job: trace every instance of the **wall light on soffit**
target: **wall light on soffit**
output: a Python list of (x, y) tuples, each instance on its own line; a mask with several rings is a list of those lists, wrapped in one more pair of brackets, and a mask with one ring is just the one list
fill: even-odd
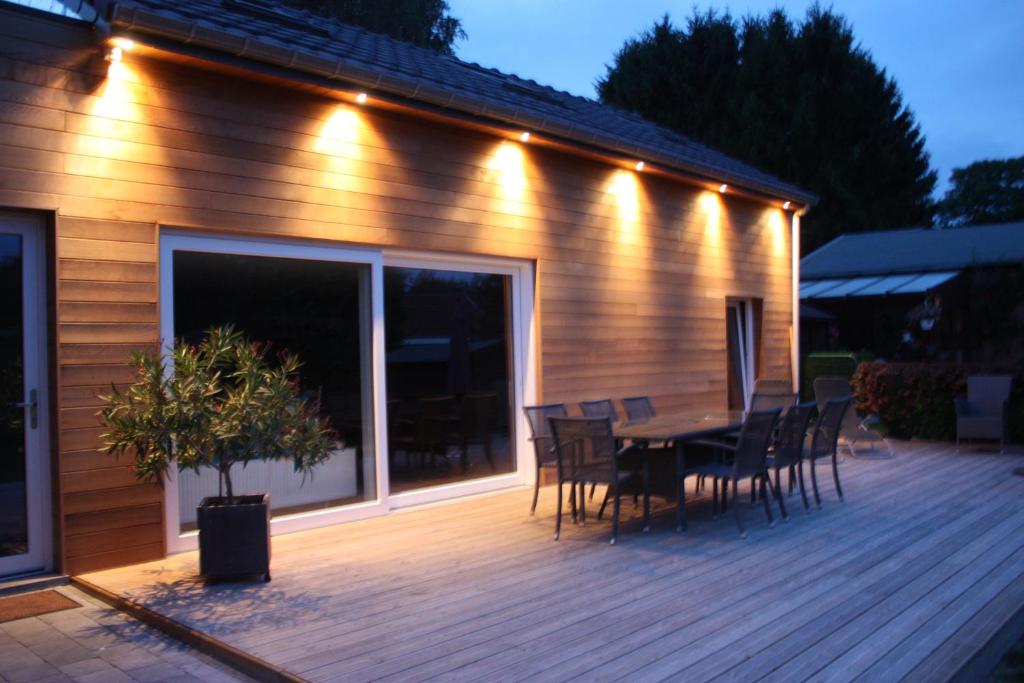
[(130, 39), (119, 37), (114, 37), (109, 42), (110, 46), (106, 56), (108, 61), (113, 62), (122, 62), (124, 53), (133, 50), (135, 43)]

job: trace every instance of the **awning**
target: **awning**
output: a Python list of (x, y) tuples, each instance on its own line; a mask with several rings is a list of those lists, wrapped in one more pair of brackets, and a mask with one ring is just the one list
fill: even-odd
[(820, 299), (841, 298), (855, 296), (876, 296), (923, 293), (929, 291), (959, 275), (960, 271), (937, 272), (827, 279), (808, 281), (802, 281), (800, 288), (800, 299)]

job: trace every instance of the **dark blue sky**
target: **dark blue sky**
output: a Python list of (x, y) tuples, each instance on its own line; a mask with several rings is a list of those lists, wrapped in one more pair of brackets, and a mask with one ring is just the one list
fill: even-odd
[[(984, 158), (999, 158), (1024, 155), (1024, 0), (860, 0), (832, 5), (852, 23), (855, 36), (879, 65), (895, 78), (926, 137), (933, 165), (939, 172), (939, 190), (945, 190), (951, 169)], [(457, 56), (581, 95), (595, 97), (594, 83), (626, 39), (649, 27), (667, 11), (678, 24), (683, 24), (693, 8), (729, 8), (734, 16), (764, 12), (781, 5), (791, 17), (802, 18), (810, 0), (745, 0), (731, 3), (654, 0), (449, 0), (453, 15), (461, 19), (469, 37), (457, 45)]]

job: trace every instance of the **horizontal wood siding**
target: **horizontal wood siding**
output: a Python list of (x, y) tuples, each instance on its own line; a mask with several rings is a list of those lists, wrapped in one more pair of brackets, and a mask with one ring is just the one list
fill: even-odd
[(788, 219), (781, 211), (606, 164), (369, 108), (352, 108), (322, 96), (252, 83), (129, 53), (111, 76), (90, 31), (0, 9), (0, 207), (57, 210), (57, 337), (59, 364), (59, 501), (66, 531), (65, 570), (74, 572), (163, 553), (159, 489), (134, 482), (126, 465), (98, 453), (97, 391), (132, 379), (126, 356), (133, 348), (153, 347), (158, 337), (157, 247), (161, 228), (177, 228), (204, 233), (284, 237), (527, 259), (537, 264), (543, 399), (568, 401), (649, 393), (660, 410), (725, 406), (725, 298), (750, 297), (764, 300), (760, 375), (789, 378), (790, 271)]

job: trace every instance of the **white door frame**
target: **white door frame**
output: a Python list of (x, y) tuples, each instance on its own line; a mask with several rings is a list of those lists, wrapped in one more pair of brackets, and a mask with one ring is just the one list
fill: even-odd
[(728, 297), (727, 302), (727, 315), (732, 315), (735, 308), (737, 317), (739, 349), (741, 362), (741, 382), (743, 386), (743, 397), (744, 411), (749, 413), (753, 392), (753, 385), (756, 378), (755, 355), (753, 300), (748, 298), (742, 298)]
[[(173, 252), (178, 251), (191, 251), (368, 264), (370, 268), (371, 345), (373, 358), (371, 392), (374, 409), (374, 446), (377, 489), (374, 499), (347, 505), (273, 517), (271, 521), (272, 535), (362, 519), (387, 512), (387, 474), (385, 456), (387, 451), (385, 378), (383, 372), (384, 343), (383, 332), (383, 285), (382, 258), (379, 250), (305, 243), (300, 241), (243, 237), (209, 236), (170, 230), (160, 230), (160, 254), (161, 348), (165, 351), (173, 345), (174, 321)], [(164, 491), (164, 507), (167, 551), (171, 553), (196, 549), (198, 544), (198, 531), (181, 532), (176, 471), (171, 467)]]
[[(50, 423), (47, 366), (47, 330), (46, 311), (47, 273), (44, 243), (44, 223), (41, 216), (0, 211), (0, 233), (19, 235), (22, 239), (22, 264), (24, 391), (23, 401), (29, 403), (33, 389), (35, 393), (36, 426), (32, 428), (30, 419), (25, 420), (26, 450), (26, 505), (29, 551), (25, 554), (0, 558), (0, 577), (52, 569), (52, 506), (50, 480)], [(26, 418), (30, 409), (26, 407)]]
[(529, 429), (522, 406), (536, 403), (536, 360), (533, 329), (534, 276), (532, 263), (518, 260), (478, 256), (426, 253), (402, 250), (389, 250), (384, 252), (384, 266), (389, 266), (505, 275), (511, 278), (512, 353), (513, 407), (511, 444), (515, 459), (515, 468), (513, 472), (417, 489), (391, 495), (388, 500), (390, 508), (394, 509), (474, 495), (526, 484), (532, 484), (535, 473), (532, 446), (529, 441)]

